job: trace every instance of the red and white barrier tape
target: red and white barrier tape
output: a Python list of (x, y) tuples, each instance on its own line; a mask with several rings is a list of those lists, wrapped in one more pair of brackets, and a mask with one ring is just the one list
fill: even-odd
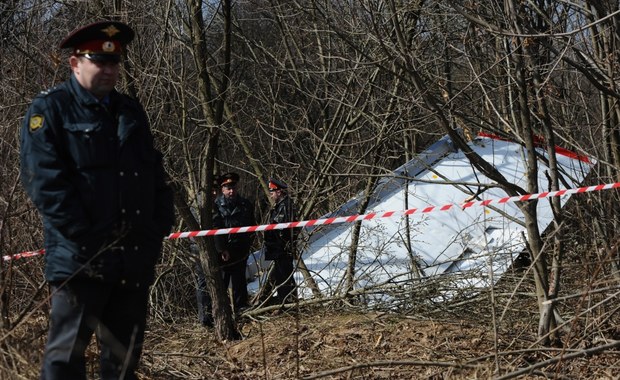
[[(299, 228), (344, 223), (350, 223), (360, 221), (408, 215), (424, 213), (429, 213), (437, 211), (447, 211), (454, 208), (466, 209), (475, 206), (487, 206), (491, 204), (500, 204), (524, 201), (554, 197), (620, 188), (620, 182), (615, 183), (605, 184), (599, 185), (530, 194), (478, 201), (469, 201), (459, 204), (447, 204), (440, 206), (429, 206), (396, 211), (375, 212), (366, 214), (336, 217), (274, 224), (248, 226), (218, 229), (184, 232), (178, 232), (170, 234), (166, 239), (173, 239), (220, 235), (264, 231), (293, 228)], [(45, 254), (43, 248), (41, 250), (25, 252), (14, 255), (3, 256), (4, 261), (12, 260)]]
[(35, 256), (42, 255), (45, 253), (45, 249), (40, 249), (40, 250), (24, 252), (12, 255), (7, 255), (3, 256), (3, 261), (15, 260), (23, 258), (31, 257)]

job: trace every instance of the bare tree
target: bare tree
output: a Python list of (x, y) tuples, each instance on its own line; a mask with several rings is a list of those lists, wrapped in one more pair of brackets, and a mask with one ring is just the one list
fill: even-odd
[[(146, 109), (175, 187), (180, 230), (211, 229), (213, 174), (234, 169), (243, 175), (242, 190), (256, 200), (258, 215), (267, 215), (266, 179), (274, 175), (289, 183), (304, 220), (328, 214), (356, 194), (370, 194), (376, 180), (446, 133), (479, 170), (511, 195), (559, 189), (565, 176), (555, 165), (556, 144), (597, 159), (589, 183), (617, 182), (620, 159), (618, 68), (618, 4), (614, 1), (432, 1), (362, 0), (354, 2), (313, 0), (185, 1), (11, 1), (0, 5), (1, 55), (0, 156), (5, 164), (0, 172), (0, 245), (4, 253), (36, 249), (43, 244), (38, 218), (18, 186), (18, 129), (27, 104), (37, 92), (67, 78), (63, 53), (53, 48), (73, 26), (103, 18), (114, 18), (129, 22), (139, 32), (125, 59), (121, 89), (139, 98)], [(593, 313), (610, 313), (609, 302), (581, 308), (575, 315), (561, 311), (566, 294), (618, 282), (618, 194), (612, 193), (571, 198), (573, 215), (553, 199), (554, 221), (548, 231), (539, 231), (535, 201), (519, 205), (525, 217), (539, 317), (538, 333), (543, 344), (555, 343), (565, 330)], [(28, 265), (3, 261), (0, 276), (2, 324), (6, 330), (46, 307), (41, 286), (42, 261), (32, 260)], [(190, 315), (185, 288), (193, 287), (188, 241), (169, 241), (166, 247), (152, 301), (156, 315), (171, 318)], [(469, 150), (467, 138), (480, 130), (522, 143), (528, 170), (527, 186), (521, 189)], [(237, 338), (236, 325), (217, 271), (214, 246), (208, 238), (199, 238), (201, 264), (209, 276), (219, 339)], [(565, 289), (564, 277), (571, 264), (564, 259), (574, 246), (596, 246), (578, 262), (585, 275), (579, 289)], [(356, 289), (358, 245), (341, 248), (348, 256), (350, 268), (342, 290), (362, 299), (383, 289)], [(422, 286), (391, 279), (408, 305), (420, 306), (411, 296), (431, 292)], [(545, 179), (537, 178), (540, 163), (550, 168)], [(580, 231), (574, 238), (564, 233), (567, 224)], [(305, 270), (306, 281), (312, 286), (313, 273)], [(410, 252), (416, 243), (409, 237)], [(166, 303), (180, 303), (175, 310)]]

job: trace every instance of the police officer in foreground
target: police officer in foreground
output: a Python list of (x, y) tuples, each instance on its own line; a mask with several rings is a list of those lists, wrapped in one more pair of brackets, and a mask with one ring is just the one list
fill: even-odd
[[(235, 233), (237, 234), (215, 235), (215, 247), (220, 256), (220, 267), (225, 287), (231, 286), (232, 290), (233, 306), (236, 314), (248, 307), (248, 297), (246, 273), (247, 262), (254, 237), (254, 233)], [(213, 219), (213, 227), (217, 229), (255, 225), (254, 206), (250, 201), (238, 194), (237, 187), (239, 176), (236, 172), (223, 174), (220, 178), (220, 193), (215, 200)]]
[(115, 86), (119, 77), (121, 54), (134, 36), (134, 31), (125, 23), (105, 21), (88, 25), (73, 32), (62, 41), (60, 48), (71, 49), (70, 63), (71, 77), (67, 81), (38, 95), (32, 102), (25, 117), (21, 135), (21, 173), (23, 185), (42, 217), (45, 237), (46, 260), (45, 275), (51, 289), (51, 310), (47, 343), (42, 366), (41, 379), (86, 379), (84, 352), (95, 331), (100, 347), (100, 370), (102, 379), (136, 379), (135, 370), (141, 354), (147, 314), (148, 293), (164, 237), (169, 233), (174, 222), (172, 191), (167, 185), (161, 155), (155, 148), (147, 117), (139, 102), (116, 91)]
[[(277, 295), (275, 299), (275, 303), (285, 303), (292, 302), (297, 298), (296, 285), (293, 277), (294, 271), (294, 261), (296, 254), (296, 241), (298, 232), (295, 228), (264, 231), (264, 254), (266, 260), (272, 260), (274, 265), (270, 272), (269, 278), (267, 282), (269, 289), (276, 289)], [(273, 206), (269, 214), (269, 224), (282, 223), (295, 221), (295, 211), (293, 202), (287, 191), (289, 186), (281, 181), (273, 178), (268, 181), (268, 186), (271, 202)]]

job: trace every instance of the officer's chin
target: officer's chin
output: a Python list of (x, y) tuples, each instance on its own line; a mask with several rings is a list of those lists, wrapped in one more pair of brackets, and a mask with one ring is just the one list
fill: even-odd
[(98, 98), (101, 99), (110, 94), (114, 88), (115, 86), (114, 84), (110, 84), (108, 85), (100, 85), (95, 88), (91, 91), (92, 94)]

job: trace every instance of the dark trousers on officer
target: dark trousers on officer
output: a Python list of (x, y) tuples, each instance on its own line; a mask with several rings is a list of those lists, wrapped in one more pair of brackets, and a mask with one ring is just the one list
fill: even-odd
[(269, 282), (271, 289), (276, 289), (277, 293), (277, 302), (280, 303), (293, 302), (297, 296), (296, 291), (296, 284), (293, 277), (294, 271), (293, 257), (289, 254), (282, 254), (274, 260), (274, 266), (270, 274)]
[(206, 277), (200, 262), (197, 262), (195, 266), (196, 280), (196, 295), (198, 311), (198, 315), (199, 321), (203, 326), (207, 326), (212, 327), (214, 322), (212, 315), (212, 301), (209, 293), (207, 287)]
[(100, 351), (100, 372), (102, 380), (110, 380), (114, 379), (133, 380), (137, 378), (134, 372), (142, 351), (148, 304), (148, 287), (127, 287), (117, 284), (75, 279), (62, 284), (51, 284), (51, 307), (49, 333), (43, 361), (41, 376), (42, 380), (56, 379), (69, 380), (86, 379), (85, 351), (90, 342), (94, 331), (98, 340)]
[(242, 265), (238, 265), (234, 268), (222, 272), (224, 284), (226, 286), (230, 285), (232, 291), (233, 305), (236, 313), (242, 309), (248, 306), (248, 296), (246, 274), (246, 260), (243, 260)]
[[(230, 265), (226, 265), (222, 267), (221, 274), (224, 287), (227, 288), (230, 286), (232, 293), (234, 311), (238, 312), (243, 308), (248, 307), (248, 297), (246, 273), (247, 259), (244, 259)], [(195, 266), (196, 278), (197, 285), (196, 288), (196, 297), (197, 301), (199, 322), (205, 326), (213, 326), (212, 305), (212, 300), (207, 288), (206, 277), (199, 261)]]

